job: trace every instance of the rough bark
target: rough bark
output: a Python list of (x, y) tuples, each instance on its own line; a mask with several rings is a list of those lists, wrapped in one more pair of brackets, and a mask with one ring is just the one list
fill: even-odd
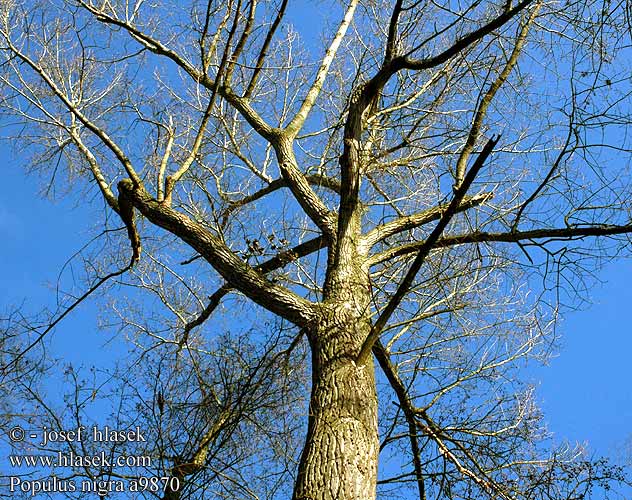
[(326, 314), (326, 318), (309, 336), (312, 349), (312, 387), (307, 436), (299, 467), (299, 472), (293, 496), (293, 500), (369, 500), (376, 497), (377, 462), (379, 447), (377, 424), (377, 400), (373, 362), (359, 366), (355, 364), (355, 357), (370, 328), (367, 318), (358, 318), (349, 308)]
[[(370, 290), (367, 270), (363, 264), (367, 257), (358, 252), (357, 239), (350, 238), (339, 253), (340, 259), (334, 264), (330, 254), (327, 279), (328, 287), (320, 311), (320, 321), (307, 331), (312, 355), (312, 387), (307, 434), (293, 496), (294, 500), (368, 500), (375, 499), (379, 445), (377, 423), (377, 398), (373, 360), (361, 366), (355, 363), (357, 356), (371, 329), (369, 317)], [(350, 218), (350, 232), (358, 232), (359, 213)]]
[(260, 273), (251, 267), (227, 247), (222, 240), (203, 226), (167, 205), (151, 197), (142, 187), (132, 188), (131, 183), (123, 181), (119, 183), (119, 190), (124, 190), (124, 196), (152, 223), (176, 235), (188, 244), (213, 266), (226, 281), (228, 285), (241, 291), (255, 302), (299, 326), (307, 325), (314, 322), (316, 315), (315, 308), (310, 302), (287, 289), (269, 281)]

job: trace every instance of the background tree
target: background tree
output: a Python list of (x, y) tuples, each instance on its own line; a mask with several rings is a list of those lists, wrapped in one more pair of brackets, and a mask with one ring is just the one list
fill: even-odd
[[(141, 423), (151, 430), (151, 443), (112, 449), (155, 457), (152, 471), (72, 469), (71, 475), (93, 478), (159, 474), (178, 478), (179, 491), (155, 492), (167, 498), (216, 496), (267, 498), (293, 495), (296, 500), (375, 498), (378, 480), (385, 494), (438, 498), (585, 498), (598, 483), (623, 479), (616, 468), (582, 459), (575, 450), (549, 450), (530, 389), (515, 379), (520, 359), (547, 357), (559, 304), (574, 301), (584, 279), (602, 259), (627, 251), (629, 232), (629, 66), (624, 57), (628, 37), (626, 4), (613, 2), (475, 1), (469, 4), (411, 1), (324, 3), (326, 45), (302, 44), (300, 34), (313, 37), (297, 3), (242, 0), (155, 5), (144, 2), (68, 0), (42, 3), (4, 0), (1, 4), (2, 109), (19, 150), (54, 188), (102, 203), (97, 241), (82, 251), (87, 281), (81, 293), (68, 294), (64, 310), (37, 327), (31, 322), (10, 322), (5, 375), (23, 361), (66, 314), (94, 291), (106, 295), (138, 354), (132, 365), (143, 384), (129, 380), (130, 367), (117, 371), (109, 384), (117, 425)], [(64, 413), (52, 409), (37, 388), (7, 381), (39, 410), (33, 414), (53, 425), (85, 421), (89, 401), (105, 397), (103, 391), (67, 370), (72, 396)], [(292, 417), (309, 386), (306, 429)], [(303, 359), (307, 351), (312, 380), (306, 382)], [(303, 433), (305, 442), (299, 455), (291, 445)]]

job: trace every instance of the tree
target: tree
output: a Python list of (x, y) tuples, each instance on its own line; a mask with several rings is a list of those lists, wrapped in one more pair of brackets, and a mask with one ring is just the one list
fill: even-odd
[[(69, 303), (67, 311), (93, 292), (118, 279), (110, 297), (128, 287), (133, 300), (143, 290), (156, 301), (118, 308), (121, 324), (135, 333), (147, 387), (136, 395), (151, 411), (131, 407), (118, 415), (153, 423), (151, 452), (180, 484), (164, 498), (196, 497), (217, 480), (234, 496), (281, 495), (285, 489), (262, 472), (266, 460), (260, 460), (251, 477), (268, 478), (260, 493), (251, 491), (245, 458), (240, 473), (225, 459), (221, 471), (213, 461), (232, 438), (231, 456), (248, 457), (245, 430), (259, 411), (267, 414), (267, 422), (249, 427), (252, 435), (273, 435), (278, 446), (305, 433), (304, 446), (294, 468), (291, 450), (268, 457), (270, 463), (283, 463), (281, 478), (294, 477), (294, 500), (375, 499), (379, 456), (387, 465), (379, 481), (386, 490), (413, 488), (419, 498), (584, 498), (596, 483), (621, 478), (607, 465), (578, 458), (573, 450), (546, 451), (538, 413), (529, 390), (514, 379), (520, 359), (547, 357), (559, 305), (576, 303), (583, 281), (601, 260), (628, 251), (629, 219), (629, 67), (623, 58), (628, 38), (626, 4), (613, 2), (475, 1), (469, 4), (404, 1), (326, 3), (326, 46), (303, 45), (299, 35), (314, 36), (300, 12), (311, 4), (241, 0), (154, 5), (146, 2), (70, 0), (41, 3), (4, 0), (2, 4), (2, 107), (20, 147), (53, 188), (102, 200), (103, 251), (87, 260), (88, 291)], [(234, 325), (234, 338), (222, 341), (210, 326), (230, 317), (258, 323), (270, 313), (269, 333)], [(310, 388), (306, 427), (280, 424), (300, 398), (302, 383)], [(57, 315), (12, 354), (13, 367), (62, 319)], [(164, 379), (173, 398), (198, 400), (191, 420), (181, 418), (192, 410), (165, 400)], [(306, 344), (312, 381), (304, 382), (300, 368)], [(235, 298), (229, 310), (220, 307), (229, 295)]]

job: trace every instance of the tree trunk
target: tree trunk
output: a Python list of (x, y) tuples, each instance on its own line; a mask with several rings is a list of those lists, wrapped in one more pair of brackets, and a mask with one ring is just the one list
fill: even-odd
[(357, 366), (354, 359), (369, 331), (369, 319), (359, 318), (343, 305), (336, 308), (335, 312), (309, 335), (312, 354), (312, 389), (306, 442), (301, 458), (293, 500), (370, 500), (375, 498), (379, 444), (377, 424), (377, 400), (373, 362), (371, 360), (363, 366)]

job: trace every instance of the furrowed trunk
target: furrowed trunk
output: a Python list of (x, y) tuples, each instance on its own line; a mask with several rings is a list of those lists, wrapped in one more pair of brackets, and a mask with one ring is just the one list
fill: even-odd
[(370, 500), (375, 498), (379, 444), (377, 425), (377, 399), (373, 364), (372, 360), (363, 366), (357, 366), (354, 359), (368, 333), (369, 323), (366, 318), (357, 318), (343, 307), (322, 323), (309, 337), (312, 351), (312, 389), (306, 443), (302, 454), (293, 500)]
[(370, 332), (371, 291), (365, 251), (361, 246), (361, 208), (356, 197), (360, 181), (358, 173), (357, 155), (355, 149), (350, 156), (347, 151), (341, 160), (342, 178), (341, 203), (336, 235), (329, 245), (328, 260), (318, 324), (307, 330), (312, 356), (312, 386), (306, 442), (301, 458), (292, 500), (373, 500), (376, 496), (377, 468), (379, 445), (377, 421), (377, 399), (373, 358), (359, 365), (355, 361)]

